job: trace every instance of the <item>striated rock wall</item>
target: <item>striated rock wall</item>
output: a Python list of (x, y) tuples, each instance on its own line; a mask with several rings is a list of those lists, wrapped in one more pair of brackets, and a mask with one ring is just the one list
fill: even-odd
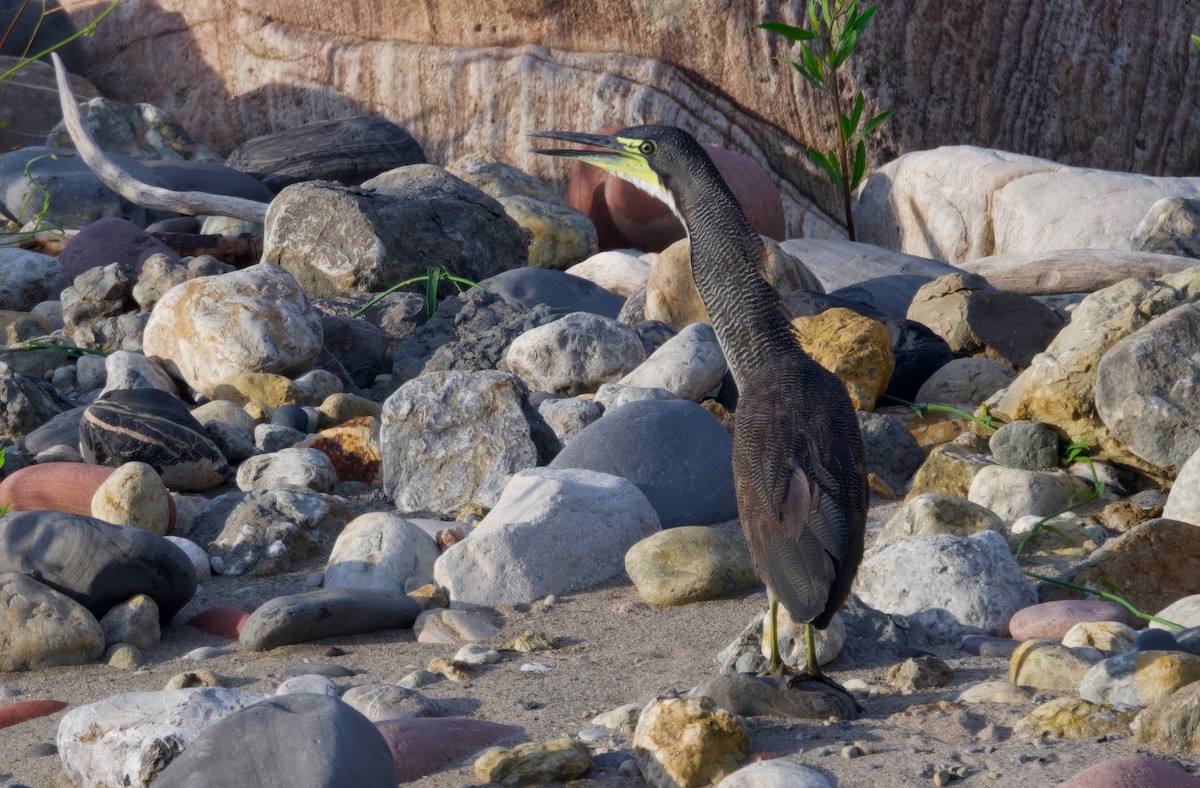
[[(128, 0), (88, 39), (93, 83), (114, 99), (152, 102), (172, 111), (199, 140), (223, 153), (250, 136), (299, 123), (365, 111), (379, 112), (409, 128), (434, 162), (445, 163), (466, 152), (489, 152), (537, 174), (562, 180), (566, 169), (528, 155), (524, 132), (539, 128), (593, 129), (617, 123), (664, 122), (685, 126), (706, 142), (741, 151), (768, 167), (780, 180), (790, 234), (830, 235), (838, 207), (832, 188), (803, 155), (803, 143), (822, 144), (831, 133), (826, 98), (770, 58), (789, 53), (784, 41), (754, 28), (763, 18), (795, 22), (804, 2), (705, 0), (499, 0), (487, 5), (457, 0), (318, 3), (311, 0)], [(1069, 164), (1170, 175), (1200, 172), (1200, 105), (1187, 87), (1200, 81), (1200, 58), (1187, 36), (1200, 28), (1200, 2), (1184, 0), (885, 0), (851, 64), (853, 81), (881, 108), (898, 109), (877, 140), (874, 165), (908, 151), (948, 144), (973, 144), (1040, 156)], [(90, 19), (105, 4), (100, 0), (65, 0), (76, 21)]]

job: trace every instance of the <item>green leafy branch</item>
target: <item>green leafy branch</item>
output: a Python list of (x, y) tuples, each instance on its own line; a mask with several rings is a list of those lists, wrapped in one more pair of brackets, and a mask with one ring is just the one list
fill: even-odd
[(82, 347), (59, 337), (48, 336), (30, 338), (16, 345), (6, 346), (0, 346), (0, 351), (7, 353), (14, 352), (30, 352), (40, 350), (48, 350), (62, 352), (70, 358), (78, 358), (84, 355), (93, 355), (103, 357), (108, 357), (109, 353), (98, 349)]
[(970, 421), (990, 432), (994, 432), (999, 428), (985, 404), (981, 404), (979, 411), (974, 414), (953, 406), (935, 403), (916, 403), (891, 395), (883, 395), (888, 399), (908, 407), (912, 410), (917, 417), (922, 417), (934, 412), (951, 414)]
[(484, 292), (488, 292), (483, 286), (469, 279), (451, 274), (445, 265), (440, 266), (427, 266), (425, 274), (412, 277), (397, 284), (377, 295), (354, 313), (353, 317), (359, 317), (366, 313), (369, 309), (388, 295), (403, 287), (423, 282), (426, 308), (426, 315), (427, 319), (433, 315), (437, 306), (437, 296), (439, 288), (443, 281), (453, 285), (460, 294), (465, 288), (475, 288)]
[[(0, 448), (0, 469), (2, 469), (5, 462), (7, 451), (7, 447)], [(9, 503), (2, 503), (0, 506), (0, 517), (4, 516), (9, 509), (10, 505)]]
[(831, 96), (838, 134), (835, 148), (826, 151), (810, 146), (805, 149), (809, 158), (826, 173), (841, 193), (849, 238), (856, 239), (851, 206), (851, 195), (861, 182), (866, 166), (866, 138), (880, 127), (895, 111), (890, 109), (864, 120), (865, 97), (861, 91), (855, 94), (848, 113), (843, 110), (842, 81), (838, 72), (848, 60), (859, 38), (873, 17), (877, 6), (873, 3), (859, 12), (858, 0), (809, 0), (807, 9), (808, 27), (797, 27), (777, 22), (763, 22), (759, 27), (800, 44), (801, 57), (798, 61), (782, 58), (777, 59), (793, 68), (814, 88)]
[(1192, 34), (1191, 39), (1197, 48), (1200, 49), (1200, 35)]

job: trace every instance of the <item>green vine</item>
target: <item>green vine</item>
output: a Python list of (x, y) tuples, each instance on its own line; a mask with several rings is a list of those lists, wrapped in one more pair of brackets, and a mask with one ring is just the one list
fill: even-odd
[(424, 282), (424, 292), (426, 307), (426, 318), (432, 317), (437, 307), (437, 294), (442, 281), (448, 282), (454, 286), (460, 294), (465, 287), (478, 289), (484, 292), (488, 292), (483, 286), (466, 278), (451, 274), (446, 266), (441, 266), (427, 266), (426, 273), (405, 280), (380, 293), (355, 312), (353, 317), (359, 317), (366, 313), (369, 309), (388, 295), (403, 287), (417, 283)]
[(82, 347), (59, 337), (49, 336), (42, 336), (29, 339), (15, 345), (0, 347), (0, 351), (7, 353), (14, 352), (30, 352), (40, 350), (48, 350), (62, 352), (70, 358), (75, 359), (85, 355), (93, 355), (103, 357), (107, 357), (110, 353), (98, 349)]
[(968, 420), (990, 432), (995, 432), (1001, 425), (997, 425), (989, 411), (986, 404), (981, 404), (979, 411), (973, 414), (953, 406), (934, 403), (916, 403), (893, 396), (884, 394), (885, 398), (908, 407), (919, 417), (935, 412), (952, 414)]

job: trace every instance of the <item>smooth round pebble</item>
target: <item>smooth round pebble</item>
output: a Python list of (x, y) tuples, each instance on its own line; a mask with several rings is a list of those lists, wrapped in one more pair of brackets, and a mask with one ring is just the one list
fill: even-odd
[(1013, 615), (1009, 623), (1010, 635), (1017, 640), (1036, 638), (1053, 641), (1061, 641), (1063, 637), (1072, 627), (1081, 622), (1112, 621), (1129, 624), (1131, 616), (1122, 605), (1106, 600), (1056, 600), (1033, 605), (1018, 611)]
[(340, 694), (340, 689), (331, 679), (325, 676), (312, 674), (290, 677), (277, 686), (276, 695), (283, 695), (305, 693), (311, 693), (336, 697)]
[(297, 405), (286, 404), (280, 406), (273, 411), (270, 418), (270, 424), (289, 427), (298, 431), (307, 432), (309, 424), (309, 416), (302, 407)]
[(500, 661), (500, 652), (480, 644), (472, 643), (464, 646), (458, 650), (453, 659), (471, 665), (495, 664)]

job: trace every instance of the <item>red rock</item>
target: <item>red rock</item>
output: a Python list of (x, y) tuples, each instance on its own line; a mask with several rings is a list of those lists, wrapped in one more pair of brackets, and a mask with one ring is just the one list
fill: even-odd
[(200, 612), (187, 621), (188, 625), (203, 632), (230, 640), (238, 640), (242, 627), (250, 615), (247, 611), (238, 608), (226, 607), (214, 607)]
[(1058, 642), (1076, 624), (1083, 622), (1113, 621), (1135, 626), (1135, 619), (1122, 605), (1106, 600), (1061, 600), (1036, 604), (1018, 611), (1009, 622), (1009, 630), (1012, 638), (1020, 641), (1036, 638)]
[[(590, 218), (596, 226), (600, 250), (630, 246), (649, 251), (659, 251), (685, 235), (682, 226), (665, 204), (628, 183), (593, 166), (575, 161), (568, 177), (566, 200), (569, 205)], [(708, 145), (704, 147), (741, 204), (753, 227), (760, 233), (781, 241), (786, 236), (782, 201), (777, 187), (767, 171), (745, 155)], [(599, 133), (613, 133), (618, 127), (609, 127)]]
[(1195, 788), (1200, 785), (1200, 780), (1177, 765), (1146, 756), (1132, 755), (1103, 761), (1088, 768), (1059, 784), (1059, 788), (1162, 788)]
[[(0, 481), (0, 504), (8, 503), (11, 511), (32, 511), (47, 510), (91, 516), (91, 501), (97, 489), (105, 482), (115, 469), (107, 466), (66, 462), (52, 462), (34, 465), (18, 470)], [(174, 497), (168, 497), (169, 517), (168, 534), (174, 533), (177, 513)]]
[(0, 729), (15, 725), (60, 711), (69, 705), (65, 702), (54, 700), (31, 700), (13, 703), (0, 707)]
[(521, 734), (522, 728), (487, 721), (448, 717), (434, 718), (415, 718), (384, 721), (375, 723), (387, 743), (395, 762), (397, 781), (403, 783), (416, 780), (456, 761), (503, 740)]

